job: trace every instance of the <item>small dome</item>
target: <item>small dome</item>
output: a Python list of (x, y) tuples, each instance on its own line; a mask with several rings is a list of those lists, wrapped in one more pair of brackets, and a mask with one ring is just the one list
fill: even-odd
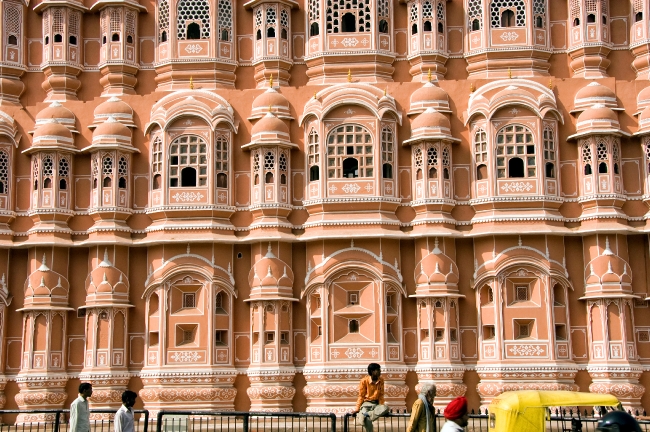
[(604, 120), (611, 121), (618, 123), (618, 117), (616, 113), (610, 108), (606, 107), (601, 104), (597, 104), (592, 107), (582, 112), (578, 117), (577, 121), (578, 123), (586, 121), (600, 120)]
[(35, 129), (38, 129), (42, 125), (51, 121), (49, 120), (55, 120), (69, 129), (74, 132), (76, 132), (75, 126), (76, 118), (73, 112), (60, 104), (58, 101), (54, 101), (47, 107), (42, 110), (36, 115), (35, 122)]
[(451, 288), (453, 291), (457, 291), (457, 286), (459, 279), (459, 270), (453, 259), (443, 253), (438, 246), (438, 240), (436, 239), (435, 247), (432, 252), (427, 255), (417, 264), (414, 272), (414, 276), (416, 283), (416, 293), (427, 292), (431, 290), (447, 290)]
[(112, 116), (110, 116), (94, 130), (93, 135), (93, 140), (97, 137), (104, 136), (125, 137), (129, 139), (129, 142), (132, 135), (131, 130), (126, 126), (120, 122), (119, 122)]
[(578, 91), (574, 99), (574, 110), (571, 112), (576, 112), (584, 110), (599, 104), (609, 108), (617, 108), (618, 105), (615, 93), (609, 88), (596, 81), (592, 81), (592, 82)]
[(263, 134), (278, 134), (289, 135), (289, 129), (287, 125), (280, 119), (270, 112), (266, 112), (268, 113), (258, 121), (253, 127), (251, 132), (253, 136)]
[(637, 99), (637, 108), (640, 112), (641, 111), (647, 107), (650, 106), (650, 86), (643, 88), (638, 94)]
[(611, 109), (600, 104), (597, 104), (592, 107), (585, 110), (578, 116), (576, 126), (576, 133), (566, 139), (573, 139), (592, 134), (606, 134), (629, 135), (621, 131), (617, 114)]
[(66, 127), (58, 122), (54, 119), (50, 119), (49, 121), (40, 125), (33, 135), (33, 146), (46, 145), (55, 145), (72, 146), (73, 140), (71, 131)]
[(67, 306), (69, 287), (67, 279), (60, 274), (50, 269), (47, 265), (45, 256), (44, 254), (40, 267), (30, 274), (26, 282), (24, 307), (28, 308), (36, 306), (44, 308), (55, 306)]
[(274, 88), (269, 88), (264, 92), (256, 97), (253, 102), (251, 115), (248, 119), (253, 120), (263, 117), (267, 112), (271, 112), (278, 117), (282, 119), (293, 119), (290, 112), (290, 106), (288, 100)]
[(274, 255), (270, 244), (269, 243), (267, 254), (255, 263), (249, 274), (249, 284), (251, 288), (250, 299), (269, 297), (291, 297), (293, 292), (294, 275), (289, 265)]
[(117, 97), (113, 96), (96, 107), (94, 111), (94, 121), (92, 127), (96, 127), (107, 120), (108, 118), (112, 117), (117, 121), (131, 127), (135, 127), (133, 120), (133, 110), (128, 104)]
[(449, 104), (449, 97), (446, 91), (429, 81), (420, 88), (413, 92), (410, 99), (410, 110), (409, 114), (415, 114), (424, 112), (428, 108), (434, 108), (440, 111), (447, 112), (451, 112)]
[(412, 126), (412, 131), (420, 128), (441, 128), (450, 129), (450, 121), (445, 115), (438, 111), (433, 108), (428, 108), (414, 120), (413, 119)]
[(633, 135), (645, 135), (650, 134), (650, 109), (646, 106), (641, 112), (638, 118), (638, 131)]
[(128, 303), (129, 285), (128, 279), (124, 273), (118, 269), (110, 262), (107, 249), (105, 250), (103, 259), (91, 272), (88, 276), (86, 282), (86, 289), (87, 293), (86, 304), (89, 305), (100, 303), (104, 304), (109, 303)]

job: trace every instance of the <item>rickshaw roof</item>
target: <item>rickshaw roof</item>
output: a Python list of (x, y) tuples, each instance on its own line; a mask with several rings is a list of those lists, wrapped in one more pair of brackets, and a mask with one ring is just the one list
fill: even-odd
[(512, 391), (503, 393), (493, 400), (488, 409), (491, 412), (493, 408), (503, 410), (523, 412), (527, 408), (540, 408), (566, 406), (616, 406), (620, 403), (615, 396), (607, 394), (601, 394), (581, 392), (561, 391), (548, 391), (527, 390), (523, 391)]

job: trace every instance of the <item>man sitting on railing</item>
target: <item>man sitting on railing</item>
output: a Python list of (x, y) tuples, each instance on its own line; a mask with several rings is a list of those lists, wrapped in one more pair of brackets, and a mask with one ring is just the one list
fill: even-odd
[(114, 421), (114, 432), (135, 432), (134, 425), (134, 415), (132, 407), (134, 406), (137, 395), (134, 391), (127, 390), (122, 393), (122, 400), (123, 404), (117, 412)]
[(460, 396), (451, 401), (444, 410), (444, 418), (447, 420), (440, 432), (458, 432), (463, 431), (466, 426), (468, 425), (469, 415), (467, 407), (467, 400), (464, 396)]
[(69, 432), (90, 432), (90, 420), (88, 403), (87, 399), (91, 396), (93, 392), (91, 383), (85, 382), (80, 384), (78, 389), (79, 395), (71, 404), (70, 409), (70, 423)]
[(433, 401), (436, 395), (436, 388), (435, 384), (423, 384), (418, 397), (414, 403), (412, 408), (410, 420), (406, 432), (435, 432), (435, 425)]
[(363, 426), (366, 432), (372, 432), (374, 428), (372, 423), (388, 412), (388, 408), (385, 404), (384, 397), (384, 380), (381, 376), (381, 368), (379, 364), (375, 363), (368, 364), (368, 375), (361, 380), (359, 386), (359, 394), (355, 412), (358, 425)]

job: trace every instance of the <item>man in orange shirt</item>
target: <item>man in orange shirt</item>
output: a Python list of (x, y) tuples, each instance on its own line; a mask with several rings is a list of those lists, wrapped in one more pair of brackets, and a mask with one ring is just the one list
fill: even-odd
[(379, 364), (371, 363), (368, 367), (368, 375), (361, 380), (359, 386), (359, 394), (355, 410), (357, 422), (359, 425), (363, 426), (366, 432), (372, 432), (374, 428), (372, 423), (387, 413), (389, 409), (385, 404), (384, 397), (384, 380), (381, 376), (381, 368)]

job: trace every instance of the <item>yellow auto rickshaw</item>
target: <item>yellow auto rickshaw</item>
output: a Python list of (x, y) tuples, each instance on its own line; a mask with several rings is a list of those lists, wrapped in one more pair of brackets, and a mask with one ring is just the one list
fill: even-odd
[(611, 395), (580, 392), (562, 391), (518, 391), (504, 392), (493, 400), (488, 408), (489, 418), (489, 432), (542, 432), (546, 430), (545, 420), (549, 408), (564, 406), (570, 407), (581, 406), (602, 406), (619, 407), (620, 403), (616, 397)]

